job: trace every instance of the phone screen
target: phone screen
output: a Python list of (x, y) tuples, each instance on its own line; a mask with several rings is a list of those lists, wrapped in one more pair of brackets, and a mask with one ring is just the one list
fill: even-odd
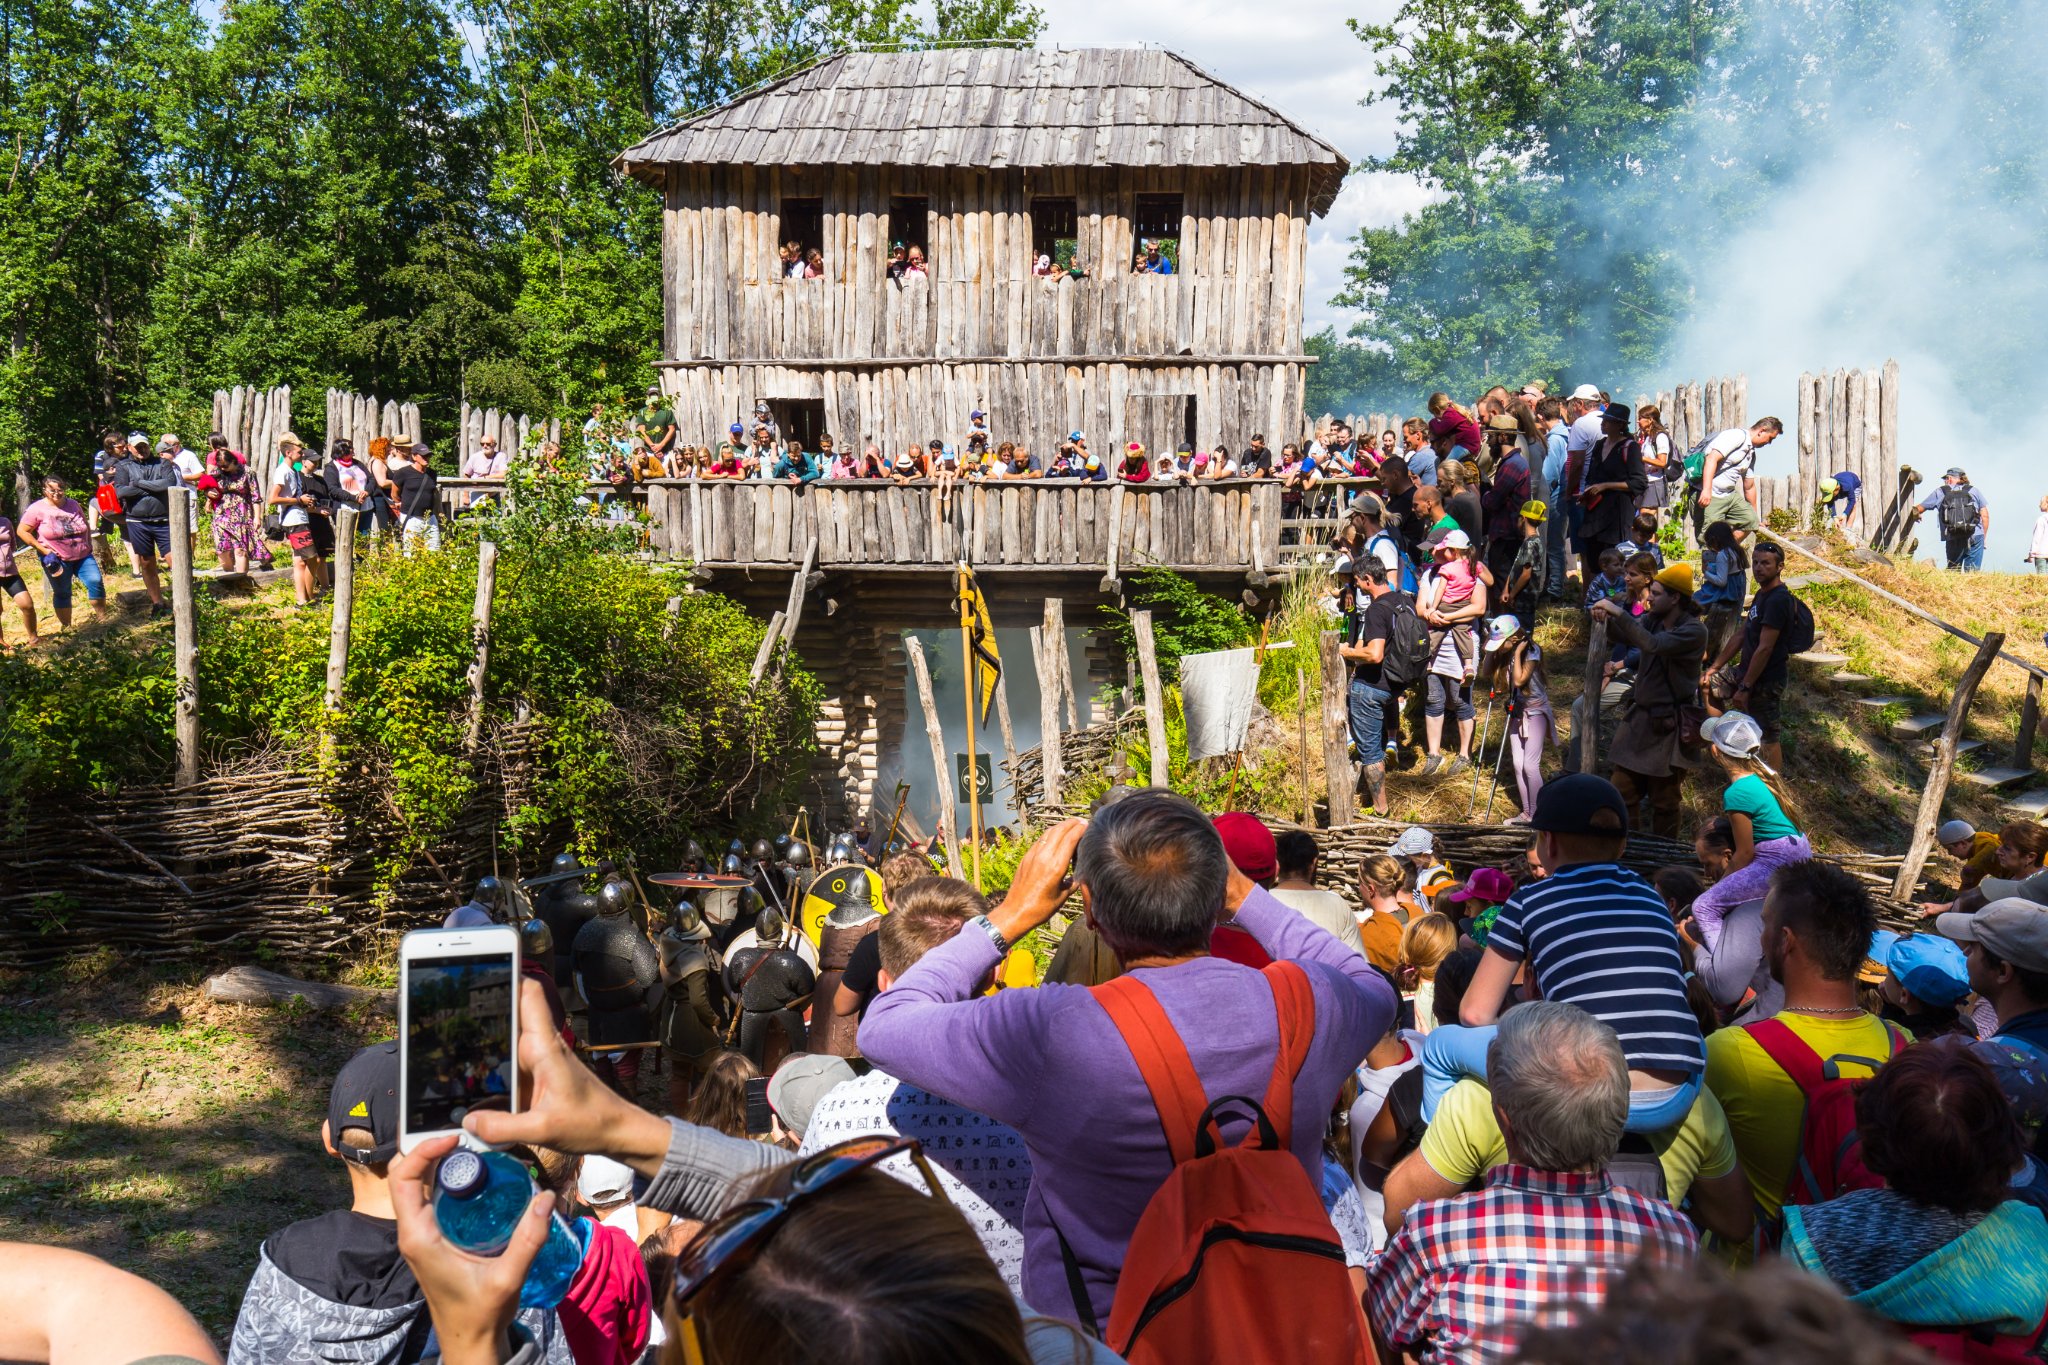
[(510, 1088), (514, 1080), (512, 1021), (514, 978), (510, 954), (411, 957), (405, 961), (407, 1004), (405, 1131), (414, 1134), (459, 1128), (464, 1115), (472, 1109), (503, 1110), (510, 1108)]
[(748, 1134), (764, 1134), (771, 1131), (773, 1115), (767, 1096), (769, 1077), (755, 1077), (744, 1081), (745, 1109), (745, 1129)]

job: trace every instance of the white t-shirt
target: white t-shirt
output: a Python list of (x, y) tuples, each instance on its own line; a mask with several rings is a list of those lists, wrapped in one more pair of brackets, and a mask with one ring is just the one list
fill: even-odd
[(187, 480), (195, 480), (204, 473), (204, 466), (199, 456), (189, 449), (181, 447), (172, 459), (181, 476)]
[[(815, 972), (819, 970), (819, 961), (815, 947), (805, 935), (796, 934), (793, 942), (784, 942), (781, 946), (795, 951)], [(750, 928), (735, 937), (724, 953), (728, 959), (747, 949), (761, 946), (757, 931)]]
[[(302, 486), (290, 462), (279, 462), (271, 480), (273, 495), (289, 495)], [(287, 527), (309, 525), (311, 515), (302, 505), (292, 504), (283, 508), (282, 523)]]
[(1365, 951), (1356, 920), (1348, 904), (1338, 894), (1318, 889), (1276, 888), (1271, 892), (1275, 899), (1296, 910), (1313, 923), (1329, 932), (1363, 958)]
[(1743, 481), (1756, 462), (1756, 453), (1747, 431), (1734, 427), (1718, 434), (1709, 444), (1707, 451), (1709, 458), (1718, 452), (1720, 460), (1709, 490), (1709, 498), (1741, 494)]
[(1392, 534), (1383, 528), (1368, 541), (1365, 552), (1380, 562), (1387, 571), (1390, 584), (1396, 587), (1400, 586), (1400, 554), (1398, 543)]
[[(967, 1218), (1007, 1285), (1020, 1294), (1024, 1251), (1022, 1227), (1032, 1173), (1031, 1159), (1020, 1134), (1003, 1124), (903, 1082), (879, 1070), (834, 1087), (817, 1103), (797, 1154), (801, 1158), (852, 1137), (892, 1134), (918, 1139), (951, 1203)], [(878, 1168), (922, 1192), (924, 1179), (906, 1154), (889, 1158)]]
[(1571, 424), (1567, 433), (1567, 454), (1587, 452), (1603, 438), (1603, 408), (1593, 407)]

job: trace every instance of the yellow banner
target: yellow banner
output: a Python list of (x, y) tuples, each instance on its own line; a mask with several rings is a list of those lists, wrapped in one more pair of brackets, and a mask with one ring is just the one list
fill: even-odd
[(975, 676), (970, 682), (978, 698), (980, 725), (986, 726), (1001, 675), (1001, 663), (994, 629), (987, 604), (970, 567), (960, 565), (960, 601), (962, 629), (967, 635)]

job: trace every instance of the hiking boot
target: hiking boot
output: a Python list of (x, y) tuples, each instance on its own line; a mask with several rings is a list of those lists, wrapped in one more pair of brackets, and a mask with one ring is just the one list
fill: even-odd
[(1472, 766), (1469, 758), (1462, 754), (1452, 756), (1450, 762), (1442, 769), (1442, 775), (1448, 777), (1469, 770)]
[(1443, 760), (1441, 754), (1429, 754), (1415, 774), (1419, 777), (1430, 777), (1435, 775)]
[(168, 604), (159, 602), (152, 605), (149, 612), (150, 619), (160, 619), (168, 613)]

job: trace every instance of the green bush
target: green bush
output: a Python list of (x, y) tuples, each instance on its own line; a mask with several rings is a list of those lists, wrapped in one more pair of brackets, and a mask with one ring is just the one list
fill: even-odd
[(1171, 683), (1178, 680), (1180, 658), (1186, 654), (1229, 649), (1252, 642), (1257, 626), (1249, 612), (1232, 600), (1204, 591), (1182, 575), (1150, 568), (1134, 575), (1128, 597), (1129, 609), (1105, 605), (1102, 610), (1108, 622), (1107, 633), (1126, 657), (1136, 657), (1135, 633), (1130, 621), (1130, 608), (1152, 611), (1154, 640), (1163, 682)]

